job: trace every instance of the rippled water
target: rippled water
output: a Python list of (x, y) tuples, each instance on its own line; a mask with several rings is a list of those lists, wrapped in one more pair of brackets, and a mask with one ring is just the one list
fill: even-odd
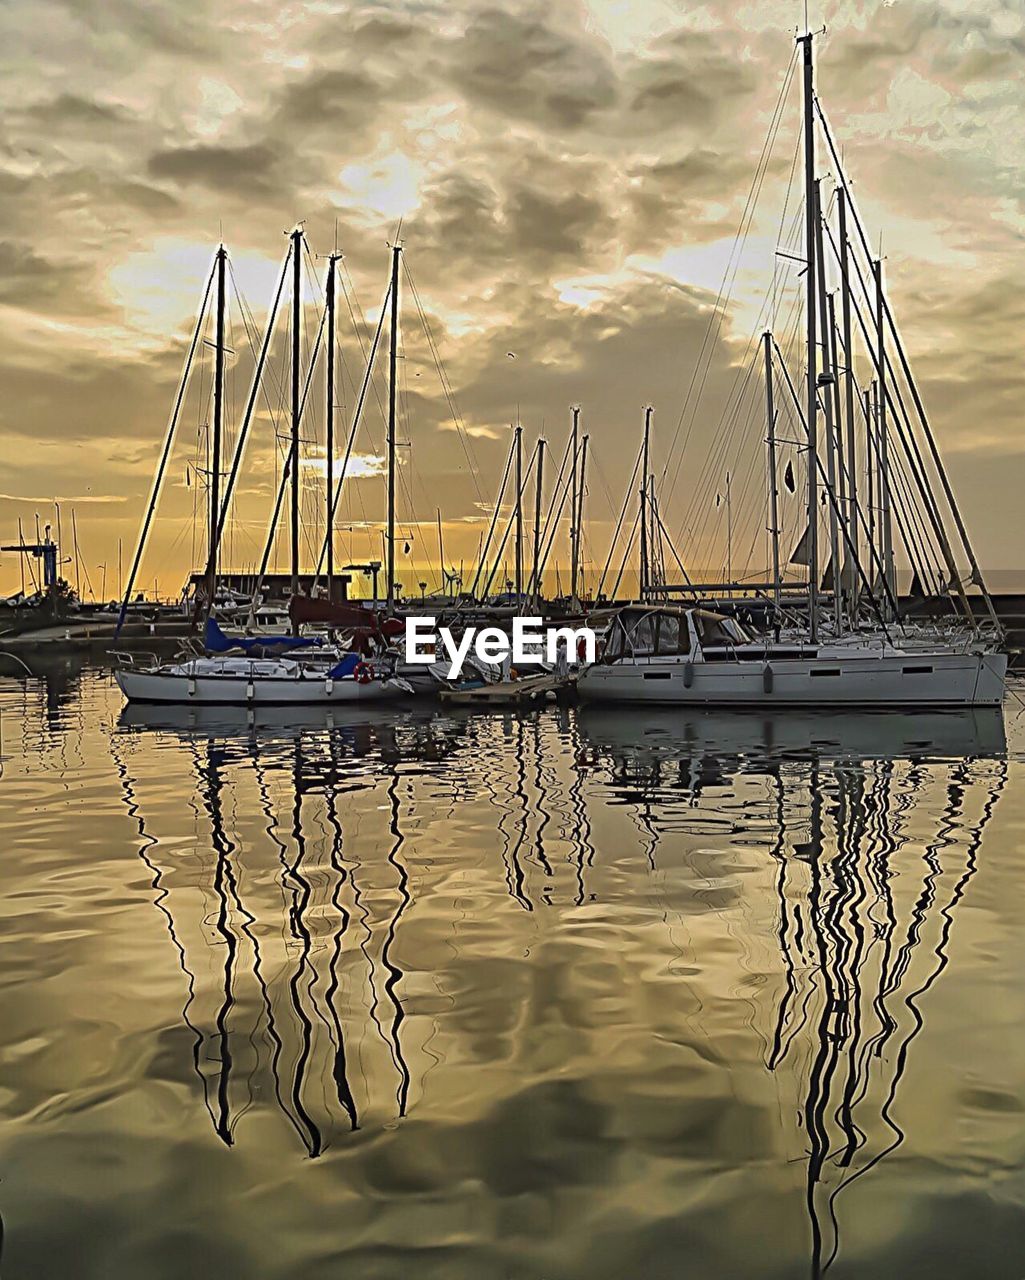
[(435, 708), (234, 718), (222, 712), (125, 711), (107, 674), (57, 666), (41, 680), (1, 678), (0, 1171), (4, 1280), (109, 1277), (435, 1277), (453, 1280), (760, 1276), (1021, 1277), (1025, 1235), (1025, 965), (1022, 755), (1016, 702), (1000, 715), (763, 717), (555, 708), (525, 717), (453, 714)]

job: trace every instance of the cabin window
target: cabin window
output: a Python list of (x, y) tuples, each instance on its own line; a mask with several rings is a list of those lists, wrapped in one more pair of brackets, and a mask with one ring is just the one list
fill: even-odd
[(668, 680), (672, 677), (670, 672), (657, 671), (655, 672), (645, 672), (643, 676), (644, 680)]
[(649, 653), (655, 650), (656, 635), (655, 631), (656, 619), (655, 615), (648, 614), (638, 620), (630, 635), (631, 645), (635, 653)]
[(821, 668), (819, 669), (813, 669), (808, 673), (812, 677), (839, 677), (841, 674), (841, 668)]
[(933, 674), (933, 667), (928, 665), (920, 665), (916, 666), (906, 666), (902, 668), (903, 675), (929, 674)]
[(680, 618), (673, 614), (662, 614), (659, 619), (659, 627), (657, 652), (662, 653), (676, 653), (680, 651)]
[(621, 619), (617, 617), (608, 635), (606, 645), (606, 658), (611, 659), (623, 656), (627, 650), (625, 630)]
[(704, 646), (721, 646), (726, 647), (733, 646), (736, 642), (735, 638), (723, 623), (712, 617), (696, 615), (695, 620), (701, 641)]

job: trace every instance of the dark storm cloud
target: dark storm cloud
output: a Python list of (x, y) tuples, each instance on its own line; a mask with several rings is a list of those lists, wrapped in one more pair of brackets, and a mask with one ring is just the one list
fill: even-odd
[(879, 71), (887, 63), (900, 62), (906, 65), (926, 35), (939, 26), (939, 15), (935, 6), (927, 2), (914, 5), (887, 6), (881, 10), (864, 34), (851, 34), (842, 41), (830, 42), (822, 54), (822, 74), (842, 77), (844, 81), (860, 84), (873, 82), (877, 85), (885, 83)]
[(289, 85), (282, 96), (280, 107), (280, 120), (287, 127), (294, 125), (315, 125), (336, 129), (349, 129), (365, 124), (378, 109), (382, 96), (379, 82), (364, 71), (343, 69), (319, 71)]
[(36, 122), (60, 131), (76, 128), (103, 130), (133, 122), (132, 116), (125, 108), (68, 92), (62, 92), (55, 97), (34, 104), (26, 110), (26, 115)]
[[(665, 458), (674, 427), (681, 383), (689, 370), (689, 354), (701, 344), (708, 329), (710, 300), (698, 291), (638, 279), (599, 296), (587, 309), (566, 302), (549, 289), (533, 290), (512, 283), (499, 291), (492, 301), (496, 311), (508, 319), (474, 335), (448, 336), (439, 316), (430, 319), (436, 337), (451, 354), (448, 369), (458, 404), (469, 430), (489, 432), (472, 445), (486, 475), (495, 474), (508, 447), (508, 425), (518, 413), (532, 439), (543, 423), (553, 449), (561, 453), (571, 403), (580, 405), (596, 463), (610, 476), (621, 476), (616, 466), (637, 447), (644, 404), (653, 403), (661, 409), (654, 448), (657, 458)], [(451, 425), (449, 401), (431, 389), (431, 356), (414, 329), (406, 337), (407, 360), (426, 375), (418, 382), (412, 415), (417, 424)], [(453, 430), (449, 440), (415, 457), (428, 486), (443, 483), (447, 469), (467, 472)], [(709, 350), (708, 394), (711, 402), (724, 393), (736, 369), (725, 331), (712, 338)], [(459, 490), (458, 516), (473, 515), (473, 489), (468, 483)], [(695, 436), (695, 449), (707, 443), (704, 425)]]
[(632, 129), (664, 131), (706, 128), (722, 116), (734, 114), (743, 98), (753, 91), (760, 80), (755, 68), (724, 51), (722, 40), (701, 33), (679, 32), (656, 43), (649, 58), (633, 60), (626, 69), (624, 78), (629, 117), (625, 124)]
[(1009, 455), (1021, 453), (1018, 432), (1007, 426), (1019, 417), (1021, 399), (1020, 336), (1025, 326), (1025, 298), (1018, 280), (998, 279), (984, 282), (963, 292), (939, 282), (920, 300), (921, 329), (908, 341), (927, 401), (944, 427), (943, 437), (950, 448), (960, 451), (973, 449), (983, 442), (988, 451)]
[(596, 114), (614, 105), (617, 88), (613, 65), (597, 41), (585, 39), (582, 32), (574, 39), (556, 29), (546, 18), (553, 10), (530, 4), (517, 13), (493, 7), (473, 17), (452, 53), (448, 75), (451, 84), (465, 95), (467, 100), (509, 119), (529, 122), (547, 128), (575, 131), (591, 121)]
[(276, 150), (265, 144), (251, 144), (234, 147), (215, 145), (174, 148), (158, 152), (150, 157), (147, 167), (153, 177), (171, 180), (181, 185), (201, 185), (220, 193), (248, 196), (273, 193), (278, 187), (278, 158)]
[(612, 232), (612, 221), (599, 199), (593, 196), (571, 193), (552, 195), (540, 186), (530, 187), (523, 186), (513, 193), (507, 212), (507, 224), (513, 243), (554, 263), (561, 259), (581, 260), (589, 243)]
[(212, 8), (201, 0), (192, 0), (171, 5), (152, 3), (148, 0), (61, 0), (60, 7), (65, 9), (73, 20), (93, 34), (97, 39), (126, 50), (136, 49), (155, 50), (194, 58), (212, 55), (214, 51), (216, 22)]
[(33, 305), (41, 295), (51, 295), (59, 289), (63, 273), (60, 265), (40, 256), (29, 245), (0, 240), (0, 302), (16, 306)]

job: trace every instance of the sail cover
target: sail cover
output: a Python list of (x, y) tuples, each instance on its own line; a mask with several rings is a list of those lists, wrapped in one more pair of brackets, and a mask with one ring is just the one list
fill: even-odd
[(207, 618), (204, 635), (204, 645), (209, 653), (224, 653), (234, 649), (240, 649), (247, 653), (271, 647), (301, 648), (320, 645), (322, 641), (318, 638), (302, 638), (290, 635), (271, 635), (251, 637), (228, 637), (213, 618)]

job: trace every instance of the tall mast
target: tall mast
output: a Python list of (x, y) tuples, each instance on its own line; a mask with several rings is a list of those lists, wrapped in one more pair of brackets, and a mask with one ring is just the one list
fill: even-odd
[[(837, 192), (840, 243), (841, 310), (842, 338), (845, 360), (844, 392), (845, 397), (848, 503), (848, 525), (851, 543), (856, 559), (859, 553), (859, 539), (857, 489), (855, 409), (855, 380), (851, 315), (851, 297), (848, 255), (849, 249), (847, 233), (847, 196), (845, 183), (841, 182)], [(852, 621), (856, 613), (858, 590), (858, 575), (856, 569), (851, 574), (849, 589), (851, 593), (850, 610)]]
[(390, 349), (389, 356), (389, 392), (387, 498), (387, 545), (386, 549), (387, 567), (386, 587), (387, 591), (387, 610), (390, 615), (394, 611), (395, 599), (395, 524), (396, 430), (397, 360), (399, 311), (399, 256), (402, 248), (395, 244), (392, 249)]
[(586, 432), (582, 437), (577, 510), (575, 525), (577, 533), (576, 540), (575, 572), (576, 586), (573, 592), (573, 600), (578, 599), (578, 594), (582, 554), (583, 511), (584, 507), (586, 466), (589, 436)]
[(515, 481), (516, 495), (515, 518), (515, 589), (518, 609), (521, 605), (523, 584), (522, 579), (523, 570), (522, 543), (523, 528), (522, 507), (522, 426), (518, 424), (515, 429)]
[(439, 506), (437, 509), (437, 527), (439, 552), (440, 582), (441, 593), (444, 597), (446, 585), (444, 549), (443, 538), (441, 511)]
[(774, 608), (779, 612), (781, 591), (780, 576), (777, 466), (771, 348), (772, 334), (767, 330), (763, 335), (766, 396), (767, 437), (769, 460), (771, 540)]
[(648, 406), (645, 410), (642, 451), (640, 499), (640, 599), (643, 601), (648, 585), (648, 525), (647, 502), (647, 485), (649, 470), (650, 427), (652, 407)]
[(544, 437), (539, 437), (537, 443), (537, 463), (535, 493), (535, 504), (533, 538), (532, 573), (533, 593), (536, 607), (540, 607), (542, 593), (540, 575), (540, 548), (542, 527), (543, 477), (545, 442)]
[(575, 601), (577, 594), (578, 550), (579, 530), (577, 526), (578, 491), (578, 455), (579, 407), (572, 407), (572, 437), (571, 456), (572, 476), (570, 524), (571, 577), (570, 598)]
[(299, 589), (300, 541), (299, 519), (300, 503), (300, 428), (301, 406), (300, 370), (301, 304), (302, 228), (297, 227), (291, 234), (293, 277), (292, 281), (291, 402), (290, 483), (291, 507), (290, 511), (291, 553), (291, 593), (298, 594)]
[[(864, 392), (867, 439), (866, 452), (866, 464), (868, 488), (868, 536), (870, 557), (878, 545), (876, 539), (877, 513), (879, 498), (878, 491), (876, 422), (877, 412), (877, 383), (873, 378), (870, 388)], [(877, 585), (873, 579), (873, 591)]]
[(224, 359), (225, 341), (225, 284), (226, 250), (222, 244), (216, 253), (216, 313), (215, 368), (213, 395), (213, 421), (211, 467), (209, 479), (209, 542), (207, 594), (207, 613), (212, 607), (216, 588), (220, 499), (220, 474), (223, 422)]
[[(729, 471), (726, 471), (725, 478), (727, 525), (727, 552), (726, 575), (728, 585), (727, 590), (731, 600), (733, 596), (732, 549), (732, 511), (731, 488), (731, 476)], [(654, 504), (652, 504), (652, 511), (654, 514)]]
[[(884, 296), (882, 308), (889, 325), (897, 357), (913, 401), (946, 501), (954, 520), (962, 546), (969, 559), (972, 571), (971, 581), (980, 588), (992, 621), (999, 632), (1003, 630), (991, 597), (987, 589), (961, 513), (956, 501), (945, 467), (890, 307)], [(973, 620), (973, 611), (961, 583), (954, 557), (935, 499), (923, 478), (918, 483), (925, 493), (936, 537), (951, 576), (948, 588), (956, 590), (969, 619)], [(871, 251), (854, 202), (849, 200), (850, 210), (866, 255), (871, 261)], [(821, 119), (828, 146), (841, 175), (842, 169), (834, 142), (824, 116)], [(915, 444), (919, 468), (923, 467), (921, 452)]]
[(822, 345), (822, 370), (816, 385), (821, 385), (824, 422), (826, 465), (826, 479), (829, 490), (830, 571), (834, 621), (834, 634), (839, 636), (841, 627), (841, 611), (839, 550), (840, 546), (837, 510), (836, 450), (833, 421), (834, 391), (830, 354), (831, 346), (829, 312), (827, 304), (821, 212), (821, 183), (817, 178), (814, 185), (815, 227), (815, 245)]
[(334, 489), (334, 424), (336, 293), (336, 262), (341, 255), (334, 253), (329, 256), (326, 289), (327, 333), (326, 388), (326, 500), (325, 533), (327, 592), (329, 601), (334, 599), (333, 493)]
[(810, 32), (798, 38), (803, 45), (803, 91), (805, 175), (806, 249), (807, 386), (806, 426), (808, 438), (808, 590), (809, 636), (812, 643), (816, 643), (818, 630), (818, 502), (817, 479), (817, 301), (815, 165), (814, 92), (812, 36)]
[(878, 450), (880, 522), (884, 578), (889, 589), (887, 596), (896, 598), (896, 587), (892, 539), (891, 494), (888, 464), (888, 438), (886, 408), (887, 404), (883, 277), (882, 259), (877, 259), (873, 264), (876, 292), (876, 319), (878, 348), (877, 361), (879, 381), (877, 432)]

